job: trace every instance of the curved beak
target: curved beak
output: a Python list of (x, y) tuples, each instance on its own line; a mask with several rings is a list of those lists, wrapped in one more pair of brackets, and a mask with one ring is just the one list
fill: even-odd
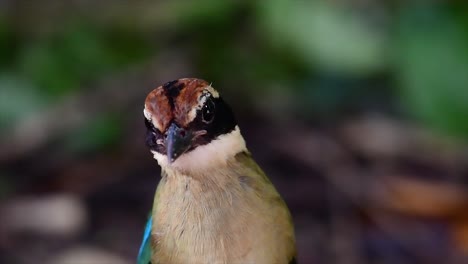
[(174, 162), (174, 161), (190, 148), (192, 141), (193, 137), (193, 133), (182, 128), (180, 128), (176, 123), (172, 123), (168, 129), (165, 143), (167, 154), (168, 159), (170, 163)]

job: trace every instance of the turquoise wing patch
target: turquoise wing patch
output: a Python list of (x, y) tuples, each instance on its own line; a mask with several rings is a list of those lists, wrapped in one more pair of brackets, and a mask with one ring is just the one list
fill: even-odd
[(144, 233), (142, 243), (140, 247), (138, 256), (137, 260), (137, 264), (150, 264), (151, 262), (151, 242), (150, 236), (151, 238), (152, 221), (152, 217), (150, 216), (147, 222)]

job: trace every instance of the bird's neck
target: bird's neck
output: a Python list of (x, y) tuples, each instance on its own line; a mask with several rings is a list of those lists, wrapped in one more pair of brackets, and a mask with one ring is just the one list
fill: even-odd
[[(153, 241), (159, 246), (157, 256), (168, 261), (176, 259), (175, 263), (202, 263), (216, 263), (220, 260), (235, 259), (239, 256), (247, 254), (250, 249), (246, 244), (247, 238), (241, 236), (248, 228), (258, 228), (253, 220), (253, 212), (256, 212), (256, 204), (250, 195), (246, 193), (239, 179), (241, 165), (233, 158), (224, 169), (208, 172), (204, 175), (185, 175), (175, 170), (163, 170), (163, 177), (158, 188), (155, 200), (155, 207), (153, 211), (154, 224), (153, 229)], [(247, 233), (254, 234), (253, 230)]]
[(153, 210), (153, 219), (152, 240), (155, 251), (153, 259), (163, 263), (286, 263), (286, 259), (294, 250), (294, 238), (290, 215), (281, 198), (271, 183), (252, 158), (248, 152), (244, 151), (227, 160), (226, 166), (197, 175), (185, 174), (178, 171), (163, 169), (163, 177), (158, 187)]

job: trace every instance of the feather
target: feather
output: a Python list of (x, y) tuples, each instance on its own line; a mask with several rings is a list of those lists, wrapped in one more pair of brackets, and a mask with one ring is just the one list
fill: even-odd
[(162, 263), (252, 263), (279, 264), (294, 263), (295, 249), (293, 225), (288, 209), (273, 185), (248, 152), (244, 151), (227, 160), (227, 165), (203, 172), (191, 172), (189, 176), (167, 167), (163, 167), (163, 177), (159, 184), (154, 202), (153, 215), (153, 221), (157, 221), (158, 225), (153, 227), (151, 240), (158, 245), (153, 253), (153, 264), (158, 260)]
[(137, 260), (137, 264), (150, 264), (151, 262), (151, 238), (150, 240), (151, 235), (152, 223), (152, 219), (151, 214), (147, 222), (144, 233), (142, 243), (140, 247), (138, 256)]
[[(249, 153), (233, 113), (228, 105), (220, 98), (218, 93), (205, 81), (192, 78), (185, 78), (166, 83), (152, 91), (146, 99), (144, 112), (150, 137), (147, 141), (151, 151), (161, 167), (162, 177), (158, 185), (153, 204), (152, 217), (148, 220), (138, 258), (138, 264), (215, 263), (295, 264), (296, 254), (293, 223), (287, 206), (271, 182)], [(168, 157), (175, 149), (174, 141), (184, 146), (177, 155)], [(164, 133), (172, 136), (165, 138)]]

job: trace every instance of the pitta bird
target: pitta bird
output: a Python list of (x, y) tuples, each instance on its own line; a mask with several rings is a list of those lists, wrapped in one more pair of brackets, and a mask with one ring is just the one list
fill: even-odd
[(161, 168), (161, 179), (156, 191), (152, 212), (146, 226), (137, 262), (139, 264), (231, 263), (274, 264), (282, 264), (295, 263), (296, 250), (292, 219), (286, 204), (268, 178), (252, 157), (248, 150), (232, 111), (219, 94), (207, 81), (193, 78), (185, 78), (168, 82), (150, 92), (145, 101), (144, 113), (147, 130), (146, 142)]

